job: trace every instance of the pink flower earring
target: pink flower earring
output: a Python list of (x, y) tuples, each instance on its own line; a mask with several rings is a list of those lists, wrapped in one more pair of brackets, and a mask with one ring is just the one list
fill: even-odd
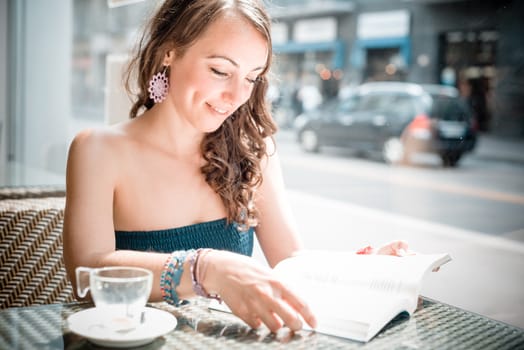
[(167, 66), (164, 66), (163, 71), (158, 73), (154, 75), (149, 82), (149, 89), (148, 87), (149, 96), (155, 103), (159, 103), (165, 100), (167, 96), (168, 92), (169, 83), (168, 82), (168, 78), (166, 74)]

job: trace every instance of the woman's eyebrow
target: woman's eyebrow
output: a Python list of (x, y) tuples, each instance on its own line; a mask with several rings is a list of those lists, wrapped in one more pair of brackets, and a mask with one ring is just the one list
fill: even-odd
[[(220, 55), (211, 55), (206, 57), (209, 59), (221, 59), (226, 60), (231, 63), (231, 64), (237, 68), (239, 67), (239, 64), (231, 58), (226, 56)], [(264, 70), (264, 66), (260, 66), (250, 70), (252, 71)]]

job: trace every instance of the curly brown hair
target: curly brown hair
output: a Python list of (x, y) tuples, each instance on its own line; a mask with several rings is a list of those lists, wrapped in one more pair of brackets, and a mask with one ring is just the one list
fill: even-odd
[[(270, 68), (272, 56), (272, 45), (270, 33), (271, 20), (259, 0), (166, 0), (151, 18), (138, 45), (136, 54), (131, 61), (126, 74), (126, 87), (129, 93), (136, 95), (136, 100), (130, 111), (130, 117), (135, 118), (141, 111), (153, 108), (154, 102), (148, 95), (148, 84), (152, 76), (163, 69), (163, 61), (167, 52), (175, 48), (177, 57), (183, 56), (186, 51), (201, 35), (213, 21), (231, 11), (241, 15), (267, 40), (269, 52), (265, 68), (259, 76), (248, 101), (240, 107), (214, 132), (206, 134), (201, 144), (201, 152), (206, 164), (200, 168), (206, 181), (221, 198), (226, 209), (228, 222), (237, 222), (241, 231), (258, 224), (258, 214), (254, 204), (256, 191), (262, 181), (261, 161), (267, 155), (266, 144), (267, 137), (272, 140), (277, 128), (271, 116), (265, 96), (268, 86), (267, 74)], [(136, 80), (136, 93), (131, 87)]]

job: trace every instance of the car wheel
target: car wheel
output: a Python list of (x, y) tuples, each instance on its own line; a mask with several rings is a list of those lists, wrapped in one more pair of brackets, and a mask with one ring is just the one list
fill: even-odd
[(383, 145), (382, 152), (382, 156), (385, 162), (389, 164), (396, 164), (400, 163), (403, 159), (405, 154), (404, 150), (404, 146), (400, 138), (396, 137), (391, 137), (386, 140)]
[(443, 154), (441, 155), (442, 163), (444, 167), (456, 167), (461, 157), (461, 153), (450, 153), (446, 154)]
[(317, 134), (314, 130), (308, 129), (301, 132), (300, 137), (300, 142), (302, 149), (308, 152), (318, 152), (320, 148), (319, 139)]

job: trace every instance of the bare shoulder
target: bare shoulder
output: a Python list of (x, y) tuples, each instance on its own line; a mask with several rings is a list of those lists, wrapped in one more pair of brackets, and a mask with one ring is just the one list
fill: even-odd
[(131, 137), (126, 128), (114, 126), (109, 127), (85, 129), (77, 134), (72, 141), (70, 148), (70, 153), (86, 156), (92, 155), (101, 160), (117, 156), (129, 146)]
[(70, 152), (87, 153), (93, 152), (100, 156), (100, 152), (107, 153), (113, 152), (115, 148), (119, 148), (125, 140), (125, 134), (121, 129), (109, 128), (102, 128), (96, 129), (86, 129), (78, 133), (73, 140), (70, 147)]
[(102, 128), (98, 129), (87, 129), (80, 132), (75, 136), (69, 148), (68, 163), (68, 172), (76, 172), (75, 170), (85, 174), (94, 171), (102, 171), (106, 177), (112, 174), (112, 170), (118, 169), (119, 156), (124, 152), (127, 147), (129, 137), (122, 129), (116, 128)]

